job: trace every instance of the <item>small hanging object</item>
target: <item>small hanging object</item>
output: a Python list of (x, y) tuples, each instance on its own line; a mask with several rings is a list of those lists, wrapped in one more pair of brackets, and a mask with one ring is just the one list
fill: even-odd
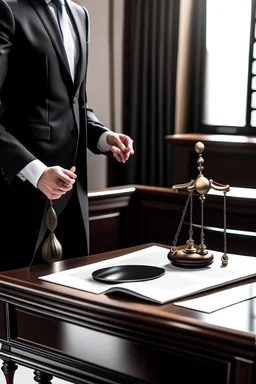
[(53, 207), (53, 203), (51, 199), (50, 202), (49, 200), (50, 205), (47, 211), (45, 221), (46, 219), (46, 225), (50, 232), (50, 233), (43, 245), (42, 250), (42, 256), (45, 261), (49, 263), (52, 263), (56, 261), (60, 261), (62, 257), (63, 253), (62, 245), (61, 245), (56, 236), (54, 232), (57, 226), (58, 222), (57, 214), (56, 213)]
[[(186, 268), (203, 268), (209, 266), (213, 261), (213, 253), (206, 249), (204, 229), (204, 207), (205, 197), (211, 188), (217, 191), (223, 191), (224, 195), (224, 226), (223, 230), (224, 236), (224, 253), (221, 258), (223, 268), (228, 265), (227, 244), (226, 211), (226, 194), (230, 189), (229, 185), (220, 184), (210, 179), (210, 180), (205, 177), (203, 173), (204, 167), (204, 161), (202, 154), (204, 151), (204, 144), (198, 141), (195, 145), (195, 150), (198, 155), (197, 161), (199, 173), (195, 181), (193, 179), (186, 183), (175, 185), (172, 188), (177, 192), (179, 190), (186, 189), (189, 194), (173, 243), (170, 251), (167, 256), (173, 265)], [(201, 219), (201, 226), (200, 243), (196, 248), (193, 238), (193, 192), (196, 191), (199, 195), (199, 199), (201, 203), (200, 213)], [(186, 247), (177, 247), (177, 242), (186, 213), (189, 204), (190, 206), (190, 217), (189, 238), (186, 243)]]

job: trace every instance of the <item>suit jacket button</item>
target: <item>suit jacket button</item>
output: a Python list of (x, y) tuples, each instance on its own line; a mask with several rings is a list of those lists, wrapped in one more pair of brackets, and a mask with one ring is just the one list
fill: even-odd
[(3, 179), (6, 181), (10, 180), (9, 179), (7, 176)]
[(78, 100), (77, 97), (74, 97), (73, 99), (73, 103), (77, 103)]

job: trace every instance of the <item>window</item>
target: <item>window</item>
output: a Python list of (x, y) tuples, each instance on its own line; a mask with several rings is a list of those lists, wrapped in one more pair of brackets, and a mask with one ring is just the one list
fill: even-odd
[(206, 39), (205, 62), (204, 96), (202, 120), (203, 126), (203, 131), (218, 133), (243, 134), (256, 134), (256, 41), (255, 4), (256, 0), (206, 0), (207, 4), (206, 13)]

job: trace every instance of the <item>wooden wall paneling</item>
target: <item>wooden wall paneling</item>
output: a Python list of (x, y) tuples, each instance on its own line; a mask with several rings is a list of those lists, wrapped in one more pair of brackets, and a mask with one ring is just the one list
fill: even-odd
[(93, 254), (114, 250), (126, 247), (128, 243), (127, 237), (128, 228), (127, 212), (129, 208), (131, 197), (135, 190), (135, 188), (126, 186), (127, 187), (113, 189), (109, 188), (99, 191), (89, 193), (89, 214), (90, 236), (90, 253)]
[(173, 167), (173, 171), (172, 184), (183, 183), (197, 177), (197, 165), (196, 160), (198, 156), (194, 150), (194, 146), (199, 140), (205, 144), (205, 149), (202, 155), (205, 161), (204, 165), (206, 169), (204, 173), (207, 178), (212, 179), (220, 183), (227, 184), (235, 187), (256, 188), (256, 181), (251, 171), (256, 167), (256, 137), (225, 135), (201, 134), (177, 134), (166, 136), (167, 143), (170, 144)]
[[(183, 194), (179, 195), (174, 192), (172, 189), (162, 188), (137, 187), (137, 192), (139, 195), (140, 204), (143, 220), (143, 240), (145, 243), (150, 242), (156, 242), (172, 246), (178, 226), (180, 222), (187, 196)], [(183, 226), (178, 240), (183, 244), (187, 239), (187, 228)]]
[(122, 248), (122, 231), (120, 231), (121, 225), (121, 220), (122, 210), (114, 212), (91, 216), (89, 220), (90, 226), (90, 242), (91, 254), (102, 253), (100, 252), (109, 251)]

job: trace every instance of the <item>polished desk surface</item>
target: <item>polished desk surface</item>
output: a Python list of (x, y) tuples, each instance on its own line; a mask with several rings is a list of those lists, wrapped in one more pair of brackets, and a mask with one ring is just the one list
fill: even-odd
[[(0, 342), (10, 347), (9, 357), (13, 356), (19, 363), (24, 360), (23, 351), (25, 347), (25, 365), (29, 365), (28, 361), (33, 355), (34, 367), (39, 364), (53, 374), (68, 379), (70, 372), (64, 372), (63, 359), (59, 362), (61, 369), (50, 366), (45, 353), (52, 354), (52, 358), (58, 361), (58, 353), (65, 357), (67, 366), (73, 363), (69, 359), (75, 359), (71, 379), (77, 364), (84, 359), (89, 367), (103, 366), (104, 372), (97, 373), (101, 378), (106, 369), (125, 376), (121, 379), (114, 375), (108, 383), (129, 383), (129, 374), (136, 382), (165, 383), (158, 374), (158, 379), (148, 373), (142, 372), (130, 362), (130, 354), (126, 351), (139, 344), (148, 343), (148, 348), (153, 345), (163, 350), (172, 346), (172, 354), (174, 349), (194, 354), (201, 350), (203, 356), (211, 358), (225, 360), (228, 355), (228, 364), (234, 356), (236, 361), (249, 361), (251, 366), (255, 365), (256, 357), (256, 299), (252, 299), (209, 314), (175, 306), (171, 303), (162, 305), (140, 300), (131, 296), (119, 294), (94, 294), (51, 283), (37, 279), (41, 276), (115, 257), (153, 245), (160, 244), (149, 244), (96, 255), (58, 262), (53, 265), (44, 265), (0, 273)], [(119, 337), (136, 343), (125, 347), (127, 358), (123, 363), (117, 363), (124, 349), (117, 342)], [(80, 344), (86, 341), (92, 346), (88, 355)], [(233, 374), (225, 373), (225, 383), (240, 383), (232, 380)], [(80, 327), (92, 331), (82, 340), (84, 333), (79, 332)], [(82, 377), (77, 382), (101, 383), (106, 381), (90, 381)], [(1, 324), (4, 321), (9, 322), (9, 329), (5, 332)], [(8, 303), (8, 316), (4, 315), (4, 306), (1, 302)], [(249, 373), (243, 383), (251, 383), (252, 372)], [(114, 341), (106, 337), (101, 340), (102, 334), (116, 337)], [(114, 353), (110, 360), (106, 362), (106, 355)], [(99, 352), (103, 347), (105, 352), (103, 357)], [(247, 279), (246, 283), (256, 281), (256, 279)], [(211, 293), (222, 289), (211, 289)], [(40, 356), (35, 358), (36, 350)], [(238, 286), (241, 282), (229, 286)], [(107, 347), (111, 345), (111, 353)], [(72, 327), (71, 337), (69, 331)], [(207, 382), (211, 383), (210, 377)]]

